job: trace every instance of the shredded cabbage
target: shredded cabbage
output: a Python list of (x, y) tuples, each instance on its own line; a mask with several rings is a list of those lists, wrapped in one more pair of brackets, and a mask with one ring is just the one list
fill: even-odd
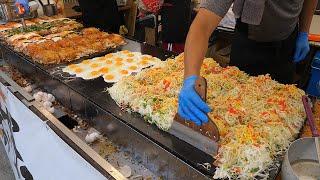
[[(216, 157), (215, 165), (217, 166), (215, 174), (213, 178), (218, 179), (266, 179), (268, 176), (268, 170), (274, 167), (273, 162), (278, 155), (283, 153), (288, 147), (290, 143), (298, 133), (303, 124), (305, 117), (304, 109), (301, 98), (304, 92), (293, 85), (283, 85), (273, 80), (267, 75), (263, 75), (255, 77), (251, 77), (246, 74), (235, 67), (230, 67), (222, 68), (212, 59), (205, 59), (200, 73), (208, 80), (208, 92), (207, 103), (214, 109), (209, 114), (210, 118), (216, 123), (219, 129), (221, 138), (219, 142), (220, 148)], [(177, 112), (178, 100), (178, 96), (183, 80), (183, 61), (184, 57), (183, 54), (173, 59), (169, 59), (165, 62), (160, 63), (154, 67), (143, 71), (134, 76), (127, 77), (116, 83), (108, 90), (112, 98), (121, 106), (128, 107), (144, 116), (146, 121), (156, 125), (163, 130), (169, 130)]]

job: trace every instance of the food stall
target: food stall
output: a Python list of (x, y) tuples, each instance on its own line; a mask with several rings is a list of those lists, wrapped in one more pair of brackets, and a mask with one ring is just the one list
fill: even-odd
[[(194, 167), (198, 166), (203, 167), (199, 164), (210, 162), (213, 158), (181, 140), (154, 127), (144, 121), (143, 118), (132, 115), (121, 109), (111, 98), (105, 90), (105, 88), (112, 85), (104, 82), (103, 77), (88, 81), (80, 78), (70, 78), (70, 76), (63, 73), (61, 67), (65, 67), (68, 61), (79, 62), (90, 57), (87, 56), (76, 61), (67, 58), (70, 56), (54, 56), (48, 55), (47, 51), (55, 52), (55, 49), (38, 51), (41, 42), (34, 47), (36, 52), (32, 59), (17, 49), (18, 47), (28, 47), (32, 49), (32, 43), (28, 46), (23, 46), (23, 44), (31, 42), (25, 38), (31, 38), (35, 41), (40, 40), (42, 42), (43, 38), (31, 32), (19, 40), (12, 36), (13, 41), (19, 44), (15, 47), (7, 43), (10, 41), (3, 41), (1, 48), (2, 54), (5, 62), (16, 68), (23, 76), (28, 78), (30, 82), (44, 91), (51, 93), (64, 108), (69, 109), (65, 113), (71, 111), (84, 120), (92, 127), (104, 134), (110, 140), (123, 148), (123, 153), (128, 154), (139, 163), (146, 164), (150, 170), (158, 172), (158, 177), (196, 177), (203, 178), (207, 177)], [(164, 59), (173, 55), (160, 49), (128, 39), (124, 39), (117, 35), (110, 35), (106, 33), (107, 38), (116, 39), (117, 43), (122, 44), (126, 40), (126, 45), (117, 48), (114, 44), (106, 44), (105, 52), (93, 53), (91, 57), (107, 54), (111, 51), (116, 51), (115, 48), (148, 54)], [(83, 156), (88, 156), (87, 152), (82, 153), (84, 147), (74, 146), (75, 142), (71, 141), (69, 135), (63, 134), (58, 134), (78, 153), (86, 154)], [(50, 26), (55, 23), (61, 25), (62, 21), (67, 22), (69, 28), (77, 27), (80, 25), (71, 20), (63, 18), (64, 19), (53, 19)], [(108, 174), (106, 169), (95, 161), (89, 160), (92, 164), (96, 165), (98, 170), (103, 170), (104, 174)], [(61, 38), (61, 32), (59, 36), (50, 34), (45, 37), (49, 38)], [(27, 100), (33, 102), (38, 96), (31, 96)], [(50, 31), (64, 29), (52, 27)], [(81, 31), (90, 30), (97, 31), (97, 29), (89, 28)], [(65, 38), (80, 38), (71, 34), (71, 36)], [(176, 152), (182, 158), (178, 158), (172, 152)], [(193, 162), (194, 166), (191, 165), (185, 161)], [(20, 90), (21, 94), (25, 94), (25, 90)], [(28, 84), (21, 84), (25, 88)], [(49, 26), (45, 23), (40, 26)], [(86, 38), (86, 44), (90, 40)], [(1, 73), (5, 73), (4, 68)], [(39, 116), (44, 116), (41, 112)], [(93, 50), (87, 52), (92, 53)], [(7, 84), (6, 80), (3, 84)], [(49, 34), (43, 31), (44, 34)]]
[(276, 179), (279, 173), (283, 156), (290, 143), (300, 136), (304, 126), (306, 117), (301, 99), (305, 92), (292, 85), (284, 85), (272, 80), (268, 75), (251, 77), (235, 67), (222, 67), (212, 59), (205, 59), (201, 74), (209, 81), (207, 102), (216, 108), (209, 115), (218, 128), (220, 139), (211, 140), (209, 127), (196, 127), (191, 123), (176, 119), (178, 93), (182, 83), (183, 71), (183, 54), (179, 55), (115, 34), (106, 33), (94, 28), (83, 28), (81, 24), (71, 19), (58, 17), (42, 17), (26, 20), (26, 28), (21, 23), (11, 22), (0, 26), (2, 64), (0, 73), (1, 87), (1, 116), (0, 137), (6, 148), (10, 160), (15, 169), (15, 174), (18, 179), (127, 179), (182, 179), (257, 178)]

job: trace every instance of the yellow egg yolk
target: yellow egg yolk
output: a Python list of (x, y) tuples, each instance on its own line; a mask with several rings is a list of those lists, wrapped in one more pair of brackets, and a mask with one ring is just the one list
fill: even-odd
[(83, 63), (81, 64), (90, 64), (90, 60), (85, 60), (81, 62)]
[(75, 71), (76, 73), (80, 73), (84, 71), (83, 70), (82, 68), (76, 68)]
[(127, 54), (131, 52), (127, 50), (122, 50), (124, 51), (120, 51), (125, 54)]
[(99, 71), (93, 71), (89, 74), (92, 76), (98, 76), (99, 75)]
[(91, 68), (95, 68), (99, 67), (99, 64), (95, 63), (94, 63), (90, 65)]
[(114, 79), (114, 75), (107, 74), (109, 75), (105, 75), (104, 78), (104, 79), (109, 80), (110, 80)]
[(108, 73), (109, 71), (109, 69), (105, 67), (104, 67), (99, 70), (99, 71), (104, 74)]
[(132, 70), (137, 70), (138, 67), (136, 66), (130, 66), (129, 69)]
[(112, 61), (110, 60), (106, 60), (105, 63), (108, 64), (112, 64)]
[(148, 63), (148, 61), (147, 60), (143, 60), (139, 63), (142, 65), (147, 65)]
[(131, 54), (127, 54), (128, 57), (134, 57), (134, 54), (130, 53)]
[(130, 63), (132, 63), (134, 60), (132, 58), (128, 58), (126, 61)]
[(124, 60), (121, 58), (116, 58), (115, 60), (116, 62), (120, 62)]
[(119, 72), (123, 75), (127, 75), (129, 72), (126, 70), (122, 70)]
[(124, 64), (121, 62), (116, 62), (115, 64), (116, 66), (120, 66)]
[(113, 54), (109, 54), (105, 55), (105, 58), (109, 58), (113, 57)]
[(102, 62), (106, 59), (102, 57), (100, 57), (96, 59), (97, 61)]
[(142, 60), (150, 60), (152, 58), (149, 56), (144, 56), (143, 55)]

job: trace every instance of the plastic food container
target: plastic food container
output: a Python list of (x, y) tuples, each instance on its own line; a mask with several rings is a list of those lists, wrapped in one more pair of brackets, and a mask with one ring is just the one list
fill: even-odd
[(282, 180), (318, 180), (320, 177), (320, 165), (319, 160), (317, 157), (316, 141), (320, 141), (320, 139), (315, 137), (311, 138), (303, 138), (299, 139), (292, 143), (287, 152), (284, 158), (281, 175)]

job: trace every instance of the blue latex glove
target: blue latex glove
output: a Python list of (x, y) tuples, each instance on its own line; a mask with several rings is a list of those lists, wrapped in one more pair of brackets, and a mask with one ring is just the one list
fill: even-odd
[(29, 0), (16, 0), (16, 5), (17, 3), (22, 5), (23, 6), (25, 10), (25, 14), (28, 13), (29, 13), (30, 9), (29, 4)]
[(178, 114), (183, 118), (187, 120), (193, 121), (196, 124), (200, 126), (201, 125), (208, 122), (208, 118), (207, 115), (211, 110), (209, 106), (205, 103), (197, 93), (194, 88), (195, 84), (196, 81), (198, 77), (196, 76), (190, 76), (184, 80), (184, 82), (183, 86), (179, 95), (179, 101)]
[(298, 36), (296, 40), (296, 47), (294, 56), (293, 61), (293, 62), (297, 63), (301, 61), (305, 58), (309, 51), (310, 50), (308, 38), (308, 33), (304, 32), (299, 32)]

